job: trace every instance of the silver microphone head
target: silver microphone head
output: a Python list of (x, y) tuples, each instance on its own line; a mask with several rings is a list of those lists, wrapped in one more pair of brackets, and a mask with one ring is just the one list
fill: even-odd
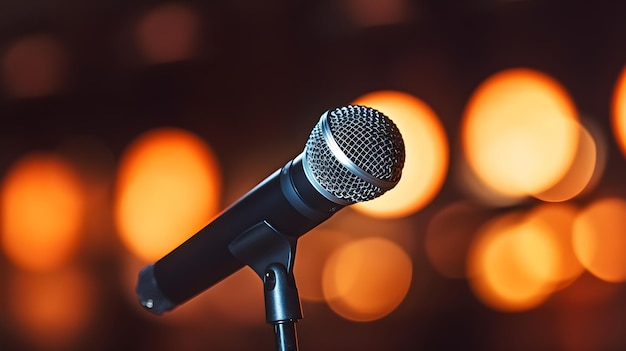
[(375, 109), (356, 105), (349, 105), (325, 112), (312, 131), (305, 147), (304, 156), (305, 171), (309, 180), (327, 199), (343, 205), (371, 200), (381, 195), (395, 186), (400, 179), (405, 159), (405, 151), (403, 139), (396, 125), (386, 116)]

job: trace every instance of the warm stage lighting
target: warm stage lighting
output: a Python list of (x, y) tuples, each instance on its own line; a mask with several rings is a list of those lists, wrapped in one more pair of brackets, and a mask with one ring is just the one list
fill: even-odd
[(626, 67), (625, 65), (618, 78), (614, 90), (612, 100), (611, 119), (613, 132), (622, 153), (626, 156)]
[(408, 254), (399, 246), (391, 241), (383, 238), (372, 237), (353, 241), (345, 245), (337, 250), (329, 259), (324, 268), (323, 277), (323, 290), (325, 298), (331, 309), (344, 318), (356, 321), (372, 321), (385, 317), (397, 308), (404, 299), (410, 287), (412, 278), (412, 261)]
[(298, 250), (295, 261), (294, 271), (300, 298), (305, 301), (324, 301), (323, 289), (322, 285), (323, 267), (326, 262), (336, 249), (349, 242), (350, 238), (348, 234), (338, 230), (317, 229), (301, 237), (298, 241)]
[(119, 167), (114, 211), (115, 221), (121, 238), (128, 249), (146, 261), (154, 261), (173, 249), (204, 226), (219, 211), (221, 179), (218, 161), (207, 144), (191, 133), (183, 130), (171, 128), (154, 129), (138, 137), (125, 152)]
[(394, 91), (380, 91), (365, 95), (357, 99), (353, 103), (370, 107), (380, 111), (392, 119), (399, 129), (403, 137), (406, 151), (406, 159), (401, 179), (395, 188), (382, 196), (371, 201), (354, 204), (354, 208), (366, 214), (378, 217), (391, 218), (403, 217), (414, 213), (427, 205), (438, 193), (446, 177), (449, 161), (449, 148), (445, 131), (436, 114), (422, 101), (408, 94)]
[(474, 203), (466, 202), (457, 202), (451, 204), (440, 210), (430, 219), (424, 240), (424, 247), (426, 255), (435, 270), (440, 274), (448, 278), (464, 278), (466, 275), (466, 261), (469, 248), (472, 240), (477, 230), (488, 218), (490, 212), (482, 209)]
[(469, 165), (483, 183), (498, 192), (511, 197), (523, 197), (544, 192), (559, 182), (570, 168), (575, 156), (578, 145), (579, 128), (577, 111), (572, 101), (563, 87), (550, 77), (534, 70), (520, 68), (503, 71), (490, 77), (477, 88), (467, 105), (461, 127), (463, 151)]
[(597, 152), (596, 144), (591, 134), (581, 125), (578, 125), (579, 130), (578, 143), (574, 159), (565, 175), (555, 184), (550, 188), (539, 193), (533, 194), (534, 198), (549, 202), (561, 202), (569, 200), (577, 196), (588, 186), (597, 168)]
[(583, 273), (584, 269), (575, 254), (573, 244), (573, 225), (579, 210), (574, 205), (567, 203), (544, 203), (529, 211), (526, 216), (526, 221), (532, 223), (534, 222), (541, 227), (545, 234), (554, 240), (558, 253), (555, 257), (557, 258), (557, 264), (554, 276), (554, 280), (560, 288), (566, 287), (574, 281)]
[(510, 312), (523, 311), (536, 307), (547, 299), (556, 287), (556, 274), (559, 268), (560, 254), (558, 243), (552, 235), (548, 226), (538, 221), (527, 221), (521, 213), (512, 213), (491, 221), (481, 229), (470, 250), (468, 261), (468, 276), (474, 292), (483, 303), (497, 310)]
[(600, 279), (610, 282), (621, 282), (626, 281), (626, 205), (626, 201), (618, 198), (604, 198), (594, 202), (582, 210), (575, 220), (573, 242), (576, 255), (585, 268)]
[(1, 202), (1, 224), (2, 246), (11, 262), (23, 269), (35, 271), (51, 271), (64, 265), (76, 251), (83, 223), (85, 199), (80, 179), (72, 165), (58, 156), (44, 153), (35, 153), (23, 157), (11, 167), (2, 185)]
[(452, 173), (458, 186), (463, 190), (471, 200), (490, 207), (508, 207), (519, 203), (526, 199), (518, 197), (504, 194), (488, 186), (477, 176), (468, 163), (467, 159), (463, 157), (457, 157), (454, 172)]

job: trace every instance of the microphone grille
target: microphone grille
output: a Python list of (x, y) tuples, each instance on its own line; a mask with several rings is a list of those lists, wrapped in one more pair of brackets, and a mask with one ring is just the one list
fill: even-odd
[(305, 151), (306, 163), (315, 181), (332, 196), (348, 203), (367, 201), (375, 198), (394, 187), (400, 179), (405, 158), (404, 142), (396, 125), (384, 114), (374, 109), (362, 106), (350, 105), (327, 111), (314, 128), (307, 142)]

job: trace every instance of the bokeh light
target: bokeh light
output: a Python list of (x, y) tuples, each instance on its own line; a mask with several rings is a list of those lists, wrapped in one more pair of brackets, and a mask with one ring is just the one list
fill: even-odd
[(315, 229), (303, 236), (298, 240), (296, 257), (294, 267), (294, 275), (296, 279), (299, 295), (302, 300), (319, 302), (324, 301), (324, 297), (322, 283), (323, 269), (326, 262), (338, 248), (349, 242), (350, 238), (348, 234), (338, 230), (324, 229)]
[(84, 333), (92, 327), (90, 323), (92, 322), (99, 297), (90, 276), (76, 267), (70, 267), (55, 272), (37, 273), (28, 273), (22, 272), (11, 274), (9, 278), (7, 297), (9, 304), (9, 310), (2, 314), (10, 316), (18, 331), (36, 350), (68, 350), (75, 349), (74, 343), (80, 340)]
[(579, 132), (577, 111), (572, 101), (562, 86), (549, 76), (534, 70), (520, 68), (506, 70), (493, 75), (483, 82), (475, 91), (466, 107), (461, 127), (463, 151), (470, 167), (481, 181), (498, 192), (515, 197), (522, 197), (543, 192), (555, 185), (568, 171), (576, 153)]
[(430, 203), (440, 190), (445, 180), (449, 162), (449, 148), (446, 133), (439, 119), (432, 109), (420, 100), (408, 94), (395, 91), (379, 91), (368, 94), (356, 99), (353, 103), (370, 107), (380, 111), (392, 119), (399, 129), (403, 137), (406, 151), (406, 158), (401, 180), (394, 189), (374, 200), (356, 204), (352, 207), (371, 216), (389, 218), (402, 217), (414, 213)]
[(578, 142), (574, 159), (565, 175), (555, 184), (550, 188), (539, 193), (533, 194), (534, 197), (541, 200), (551, 202), (561, 202), (569, 200), (580, 194), (590, 183), (596, 169), (598, 152), (595, 141), (590, 133), (581, 125), (579, 125), (579, 133)]
[[(591, 194), (600, 186), (606, 172), (609, 159), (609, 153), (611, 149), (611, 145), (610, 138), (606, 136), (608, 132), (604, 126), (600, 125), (600, 120), (582, 116), (581, 123), (584, 127), (584, 129), (589, 135), (595, 146), (595, 165), (593, 173), (590, 180), (581, 192), (575, 197), (581, 198)], [(590, 142), (586, 137), (581, 136), (581, 138), (579, 142), (585, 144)]]
[(554, 240), (558, 253), (555, 257), (557, 261), (556, 269), (553, 277), (555, 282), (558, 284), (557, 288), (562, 288), (567, 286), (575, 280), (584, 272), (584, 268), (580, 263), (574, 251), (573, 242), (573, 225), (578, 213), (578, 209), (575, 205), (568, 203), (545, 203), (539, 205), (528, 212), (525, 221), (532, 223), (536, 222), (548, 236)]
[(501, 207), (501, 208), (508, 207), (518, 204), (525, 200), (525, 198), (504, 194), (486, 185), (476, 174), (471, 168), (465, 157), (457, 157), (455, 162), (453, 175), (455, 182), (468, 198), (482, 205), (496, 208)]
[(394, 311), (404, 299), (410, 287), (412, 278), (412, 261), (408, 254), (398, 245), (387, 239), (372, 237), (353, 241), (338, 249), (328, 260), (323, 270), (323, 290), (326, 301), (334, 312), (347, 319), (355, 321), (370, 321), (382, 318)]
[(426, 230), (425, 241), (425, 252), (430, 262), (437, 272), (446, 278), (465, 278), (467, 269), (466, 262), (469, 248), (478, 228), (485, 223), (492, 213), (469, 201), (454, 202), (440, 210), (431, 217)]
[(626, 156), (626, 66), (624, 66), (616, 82), (611, 103), (611, 120), (613, 132), (617, 143), (621, 150), (624, 156)]
[(119, 165), (114, 212), (115, 222), (122, 240), (130, 251), (147, 261), (154, 261), (174, 248), (196, 232), (203, 226), (218, 212), (220, 203), (221, 175), (218, 162), (209, 146), (198, 137), (191, 133), (181, 129), (169, 128), (160, 128), (149, 131), (138, 137), (126, 150)]
[(1, 208), (1, 221), (2, 247), (11, 262), (23, 269), (37, 271), (48, 271), (60, 268), (72, 258), (78, 246), (83, 222), (85, 197), (80, 179), (73, 167), (69, 162), (57, 155), (42, 152), (25, 155), (12, 166), (3, 181), (0, 204)]
[(330, 220), (322, 225), (320, 229), (329, 227), (333, 231), (338, 231), (348, 236), (352, 240), (374, 237), (381, 237), (390, 240), (399, 245), (410, 255), (421, 255), (422, 238), (420, 229), (416, 227), (414, 218), (408, 217), (393, 219), (381, 219), (367, 215), (358, 211), (352, 211), (346, 210), (336, 215)]
[(574, 233), (573, 240), (575, 253), (582, 264), (587, 270), (599, 278), (609, 282), (621, 282), (626, 280), (626, 258), (624, 254), (626, 246), (626, 201), (619, 198), (604, 198), (595, 201), (582, 210), (574, 222)]
[(548, 226), (538, 221), (526, 221), (521, 213), (513, 212), (494, 219), (483, 227), (472, 245), (468, 259), (468, 276), (470, 280), (470, 284), (476, 296), (484, 303), (494, 309), (509, 312), (523, 311), (536, 307), (547, 299), (556, 287), (555, 280), (556, 273), (559, 268), (560, 256), (558, 244), (551, 234)]
[(148, 62), (157, 64), (160, 63), (180, 61), (192, 58), (196, 55), (198, 49), (200, 20), (193, 8), (186, 4), (182, 3), (166, 3), (155, 7), (145, 14), (138, 22), (135, 35), (139, 49)]
[(57, 93), (63, 90), (67, 83), (67, 79), (69, 63), (69, 57), (64, 45), (54, 36), (47, 34), (34, 34), (19, 39), (9, 46), (0, 63), (0, 72), (4, 89), (11, 97), (25, 98), (45, 96)]

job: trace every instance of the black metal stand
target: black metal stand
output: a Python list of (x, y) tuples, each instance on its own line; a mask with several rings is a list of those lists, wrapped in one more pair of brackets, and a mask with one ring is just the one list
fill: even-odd
[(270, 224), (264, 221), (254, 226), (242, 234), (229, 245), (229, 249), (233, 255), (252, 268), (263, 281), (266, 313), (266, 322), (273, 325), (276, 351), (298, 351), (298, 343), (295, 323), (302, 318), (301, 307), (293, 273), (293, 266), (295, 255), (297, 239), (283, 234), (274, 229)]

